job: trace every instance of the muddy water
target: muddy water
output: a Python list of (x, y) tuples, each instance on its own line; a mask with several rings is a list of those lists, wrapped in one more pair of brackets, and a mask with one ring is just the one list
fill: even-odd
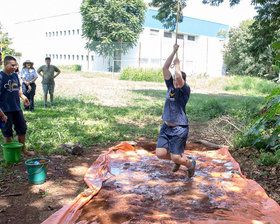
[(268, 209), (263, 207), (263, 200), (267, 200), (267, 197), (263, 191), (257, 187), (250, 186), (250, 182), (240, 176), (238, 170), (231, 160), (228, 156), (219, 154), (218, 151), (192, 151), (191, 153), (197, 160), (197, 170), (194, 177), (189, 179), (186, 174), (186, 170), (183, 166), (176, 174), (171, 172), (172, 163), (169, 161), (159, 160), (151, 153), (144, 150), (139, 150), (135, 152), (116, 152), (110, 155), (111, 178), (104, 183), (100, 192), (84, 207), (78, 222), (87, 223), (113, 224), (120, 223), (220, 223), (252, 223), (252, 219), (261, 223), (269, 222), (274, 223), (280, 223), (280, 219), (275, 222), (274, 217), (267, 215)]

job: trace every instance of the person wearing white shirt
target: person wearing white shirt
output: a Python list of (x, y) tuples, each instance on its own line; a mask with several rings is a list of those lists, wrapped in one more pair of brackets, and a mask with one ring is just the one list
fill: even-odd
[(34, 63), (29, 60), (26, 60), (23, 64), (23, 68), (22, 68), (20, 76), (23, 81), (22, 86), (22, 90), (23, 94), (27, 97), (30, 103), (30, 106), (24, 106), (24, 110), (27, 111), (34, 111), (34, 99), (36, 88), (35, 80), (36, 81), (38, 77), (38, 76), (33, 66)]

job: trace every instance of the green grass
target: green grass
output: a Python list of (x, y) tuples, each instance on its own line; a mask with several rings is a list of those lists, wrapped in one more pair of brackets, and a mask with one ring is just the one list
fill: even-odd
[(268, 80), (260, 78), (247, 76), (232, 76), (228, 78), (228, 84), (224, 86), (224, 90), (229, 91), (234, 91), (245, 94), (245, 93), (249, 94), (258, 95), (263, 95), (263, 94), (267, 95), (271, 93), (271, 90), (278, 86), (278, 84)]
[(145, 69), (141, 68), (136, 68), (128, 67), (124, 69), (123, 69), (120, 74), (119, 79), (122, 80), (142, 81), (155, 82), (164, 82), (163, 76), (162, 69), (157, 69), (149, 68)]
[[(166, 90), (161, 90), (141, 89), (137, 90), (127, 89), (122, 89), (119, 95), (114, 96), (116, 101), (119, 100), (127, 102), (127, 105), (112, 106), (100, 105), (102, 101), (97, 99), (94, 94), (92, 95), (80, 93), (79, 95), (71, 97), (61, 95), (55, 98), (55, 107), (43, 108), (43, 103), (38, 97), (35, 103), (35, 113), (24, 112), (24, 116), (27, 121), (28, 128), (26, 136), (26, 145), (28, 149), (33, 149), (40, 154), (63, 153), (63, 150), (57, 147), (61, 144), (74, 144), (78, 142), (83, 143), (85, 147), (98, 144), (110, 145), (120, 141), (133, 140), (138, 137), (147, 137), (156, 141), (162, 122), (161, 117), (165, 100)], [(186, 108), (187, 114), (191, 122), (202, 121), (209, 121), (223, 115), (229, 115), (242, 121), (248, 124), (259, 112), (262, 104), (264, 100), (264, 96), (251, 96), (249, 95), (239, 96), (215, 94), (204, 94), (192, 93)], [(94, 81), (93, 77), (88, 79)]]

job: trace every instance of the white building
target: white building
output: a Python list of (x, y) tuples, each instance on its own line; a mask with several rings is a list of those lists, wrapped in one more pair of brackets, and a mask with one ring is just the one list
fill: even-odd
[[(27, 59), (34, 61), (36, 68), (44, 63), (44, 58), (49, 55), (52, 59), (52, 63), (56, 65), (72, 65), (74, 64), (81, 65), (83, 71), (115, 71), (117, 66), (126, 67), (152, 67), (156, 68), (161, 67), (172, 50), (175, 40), (175, 33), (170, 33), (163, 28), (162, 24), (153, 17), (158, 11), (150, 9), (146, 13), (146, 20), (144, 26), (144, 30), (140, 35), (137, 45), (126, 54), (121, 56), (121, 60), (113, 61), (113, 59), (99, 56), (93, 52), (89, 52), (87, 48), (87, 40), (82, 37), (82, 32), (81, 28), (82, 20), (80, 13), (78, 12), (21, 22), (17, 24), (17, 33), (14, 40), (14, 45), (17, 51), (22, 53), (21, 63)], [(225, 38), (217, 35), (217, 33), (222, 30), (228, 31), (229, 26), (222, 24), (188, 17), (184, 17), (183, 22), (179, 24), (178, 44), (180, 45), (179, 54), (182, 70), (189, 74), (207, 74), (213, 76), (218, 76), (223, 74), (223, 62), (222, 51)]]

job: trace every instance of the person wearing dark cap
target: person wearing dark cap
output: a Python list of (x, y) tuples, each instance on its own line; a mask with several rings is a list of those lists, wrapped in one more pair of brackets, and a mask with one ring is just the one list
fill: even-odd
[[(50, 102), (52, 107), (55, 104), (53, 103), (54, 97), (54, 90), (55, 84), (54, 80), (61, 72), (56, 66), (49, 64), (51, 63), (51, 59), (50, 57), (46, 57), (45, 60), (46, 65), (41, 65), (37, 71), (38, 73), (42, 78), (42, 84), (44, 96), (44, 106), (46, 109), (47, 105), (47, 95), (49, 91), (50, 97)], [(55, 73), (56, 71), (56, 75)]]
[(29, 111), (29, 110), (33, 112), (34, 110), (34, 99), (36, 88), (35, 80), (36, 81), (38, 77), (38, 76), (33, 66), (34, 63), (29, 60), (27, 60), (23, 63), (23, 67), (21, 71), (21, 78), (23, 81), (22, 86), (22, 90), (23, 94), (27, 97), (30, 103), (30, 106), (24, 106), (25, 111)]

